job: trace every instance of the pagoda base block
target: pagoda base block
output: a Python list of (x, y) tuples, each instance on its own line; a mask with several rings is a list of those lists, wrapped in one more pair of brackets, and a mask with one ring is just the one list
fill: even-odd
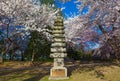
[(69, 79), (69, 77), (67, 77), (67, 68), (65, 67), (53, 67), (52, 69), (51, 67), (49, 80), (52, 80), (50, 79), (55, 80), (56, 80)]

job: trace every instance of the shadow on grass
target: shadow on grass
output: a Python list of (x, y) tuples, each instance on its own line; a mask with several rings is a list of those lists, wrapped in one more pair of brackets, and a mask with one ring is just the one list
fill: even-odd
[[(51, 67), (50, 64), (46, 65), (45, 66), (43, 61), (43, 63), (41, 62), (37, 62), (30, 64), (30, 66), (29, 67), (15, 68), (8, 67), (0, 68), (0, 76), (2, 76), (7, 75), (12, 73), (17, 72), (28, 70), (31, 70), (35, 68), (40, 68), (44, 69), (44, 68), (47, 69)], [(14, 63), (14, 62), (13, 61), (13, 63)], [(18, 61), (18, 63), (19, 63), (19, 62)], [(48, 68), (46, 68), (46, 67), (47, 67)]]
[(22, 81), (41, 81), (39, 80), (50, 73), (48, 72), (44, 73), (40, 73), (37, 75), (28, 79)]
[[(26, 79), (20, 81), (40, 81), (44, 76), (45, 78), (45, 76), (50, 74), (49, 71), (51, 67), (51, 65), (41, 65), (45, 63), (41, 63), (39, 64), (34, 64), (33, 66), (26, 68), (15, 69), (8, 72), (3, 72), (3, 75), (1, 72), (1, 76), (2, 76), (16, 72), (19, 74), (22, 74), (20, 77), (23, 76), (24, 78), (24, 76), (22, 73), (26, 70), (30, 70), (30, 72), (29, 73), (34, 76), (32, 76)], [(87, 71), (85, 72), (95, 70), (95, 75), (96, 73), (97, 77), (104, 78), (104, 76), (101, 71), (97, 70), (96, 72), (95, 68), (98, 67), (102, 67), (107, 66), (108, 67), (112, 65), (119, 66), (120, 68), (120, 64), (110, 63), (107, 62), (103, 63), (87, 63), (89, 62), (85, 63), (76, 62), (72, 63), (71, 63), (69, 67), (67, 64), (68, 72), (68, 76), (71, 76), (73, 72), (77, 70), (77, 72), (82, 73), (82, 71)], [(37, 72), (37, 74), (32, 73), (31, 69), (32, 70), (35, 70), (35, 68), (39, 68), (42, 69), (43, 72)], [(18, 75), (17, 78), (19, 78), (19, 77)], [(13, 78), (15, 78), (14, 76)]]
[[(7, 68), (3, 68), (3, 71), (1, 68), (0, 72), (1, 70), (0, 75), (1, 76), (3, 80), (1, 81), (7, 81), (5, 80), (9, 81), (13, 80), (18, 79), (18, 81), (39, 81), (43, 76), (44, 78), (44, 76), (49, 74), (49, 70), (51, 66), (50, 64), (47, 64), (39, 62), (40, 63), (35, 63), (29, 66), (29, 67), (15, 68), (17, 69), (9, 68), (5, 69)], [(24, 76), (26, 78), (27, 74), (28, 76), (32, 76), (26, 79), (23, 80)], [(4, 77), (9, 76), (6, 78)], [(24, 73), (27, 72), (29, 73)], [(15, 73), (15, 76), (13, 76), (14, 75)], [(12, 76), (11, 75), (12, 73)]]

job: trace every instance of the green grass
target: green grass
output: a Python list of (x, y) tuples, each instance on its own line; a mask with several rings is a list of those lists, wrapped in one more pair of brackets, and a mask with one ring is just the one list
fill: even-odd
[(28, 81), (36, 81), (39, 77), (40, 74), (38, 73), (45, 73), (40, 71), (42, 70), (38, 69), (40, 68), (36, 68), (34, 69), (30, 70), (32, 69), (28, 70), (23, 70), (9, 73), (7, 75), (1, 76), (0, 77), (0, 81), (25, 81), (23, 80)]
[[(91, 66), (79, 67), (72, 71), (72, 74), (70, 75), (70, 79), (66, 80), (57, 80), (60, 81), (120, 81), (120, 66), (116, 65), (109, 65), (105, 66), (103, 65), (101, 66)], [(48, 76), (43, 77), (40, 81), (56, 81), (54, 80), (48, 80)]]
[[(120, 65), (109, 64), (105, 65), (104, 64), (100, 65), (95, 65), (93, 64), (89, 65), (85, 65), (85, 66), (81, 64), (81, 66), (79, 66), (72, 68), (74, 67), (69, 67), (68, 71), (71, 71), (70, 78), (65, 80), (56, 80), (59, 81), (120, 81)], [(4, 67), (1, 64), (0, 67), (5, 68), (5, 67), (10, 66), (11, 67), (8, 67), (13, 69), (7, 69), (1, 70), (1, 68), (0, 69), (0, 81), (57, 81), (55, 80), (48, 80), (49, 76), (49, 68), (47, 69), (42, 68), (45, 67), (49, 66), (49, 64), (45, 63), (47, 64), (43, 63), (41, 66), (33, 67), (28, 67), (24, 69), (20, 69), (20, 68), (23, 68), (19, 65), (22, 63), (18, 64), (17, 63), (13, 64), (11, 62), (9, 66), (9, 63), (5, 63), (8, 65), (6, 66), (5, 64)], [(21, 70), (14, 70), (16, 69), (15, 66), (18, 68)], [(22, 64), (22, 66), (28, 66), (26, 64)], [(14, 65), (13, 68), (12, 65), (13, 65)]]
[[(49, 75), (48, 75), (44, 77), (39, 81), (57, 81), (55, 80), (49, 80)], [(69, 81), (69, 79), (65, 79), (67, 80), (56, 80), (59, 81)]]
[(71, 76), (72, 80), (69, 81), (120, 81), (120, 67), (116, 66), (104, 66), (102, 67), (96, 67), (93, 69), (89, 69), (81, 71), (80, 69), (77, 70), (73, 72)]

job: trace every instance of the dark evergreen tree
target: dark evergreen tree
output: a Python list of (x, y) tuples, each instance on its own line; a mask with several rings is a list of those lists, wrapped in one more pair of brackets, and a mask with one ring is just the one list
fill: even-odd
[(31, 31), (31, 37), (26, 51), (25, 56), (27, 59), (27, 60), (31, 60), (32, 62), (36, 60), (40, 60), (47, 59), (49, 58), (50, 50), (50, 43), (46, 38), (43, 33), (39, 33), (38, 31)]

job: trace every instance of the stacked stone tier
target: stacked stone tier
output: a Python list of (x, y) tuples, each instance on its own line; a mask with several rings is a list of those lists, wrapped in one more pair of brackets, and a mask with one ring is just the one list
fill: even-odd
[(63, 25), (63, 19), (59, 18), (57, 18), (54, 23), (54, 26), (59, 26), (63, 27), (64, 23)]
[(65, 37), (65, 35), (63, 34), (55, 33), (55, 34), (52, 35), (55, 36), (61, 36), (59, 37), (63, 36)]
[(52, 42), (51, 48), (56, 47), (65, 47), (66, 45), (65, 41), (64, 43), (58, 42), (54, 42), (53, 44)]
[(63, 18), (61, 17), (57, 17), (57, 20), (56, 18), (55, 23), (63, 23)]
[(66, 51), (66, 49), (65, 36), (63, 24), (63, 20), (60, 16), (60, 18), (58, 17), (55, 21), (54, 26), (56, 27), (54, 27), (52, 32), (53, 36), (53, 41), (51, 47), (51, 53), (50, 57), (58, 58), (62, 58), (67, 56)]
[(65, 38), (64, 30), (54, 30), (53, 33), (53, 38)]
[(52, 33), (55, 34), (64, 34), (64, 30), (61, 29), (61, 30), (56, 29), (55, 31), (54, 29)]
[(65, 53), (52, 53), (51, 52), (50, 57), (59, 58), (63, 58), (67, 56), (67, 54)]
[[(65, 36), (64, 35), (54, 34), (53, 37), (53, 39), (57, 38), (58, 39), (64, 40)], [(62, 41), (61, 40), (61, 42), (62, 42)]]
[(66, 48), (61, 47), (57, 47), (55, 48), (51, 48), (51, 52), (56, 53), (62, 53), (66, 52)]
[(54, 30), (64, 30), (64, 28), (59, 26), (58, 26), (54, 28), (52, 29)]
[[(60, 43), (67, 43), (64, 41), (52, 41), (52, 43), (57, 43), (55, 42)], [(61, 45), (60, 44), (60, 46), (61, 46)]]
[(51, 33), (54, 34), (64, 34), (65, 33), (62, 29), (61, 31), (57, 30), (55, 32), (55, 30)]
[(54, 26), (63, 26), (63, 23), (55, 23)]
[(60, 39), (62, 38), (54, 38), (53, 41), (54, 39), (53, 43), (58, 42), (59, 43), (60, 42), (65, 43), (65, 38)]

